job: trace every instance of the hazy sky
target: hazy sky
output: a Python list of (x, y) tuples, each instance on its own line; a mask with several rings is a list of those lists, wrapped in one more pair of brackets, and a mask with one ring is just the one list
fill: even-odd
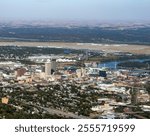
[(128, 21), (150, 21), (150, 0), (0, 0), (0, 20), (8, 20), (6, 19), (13, 20), (79, 20), (83, 21), (87, 20), (108, 21), (119, 21), (123, 20)]

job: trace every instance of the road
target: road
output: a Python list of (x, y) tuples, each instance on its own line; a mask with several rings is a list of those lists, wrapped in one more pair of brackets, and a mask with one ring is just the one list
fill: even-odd
[(81, 119), (90, 119), (88, 117), (84, 116), (79, 116), (75, 114), (70, 112), (66, 112), (55, 109), (49, 108), (39, 107), (45, 110), (50, 114), (51, 114), (55, 115), (53, 114), (64, 116), (68, 118)]
[(38, 107), (48, 112), (49, 114), (54, 115), (65, 116), (67, 118), (82, 119), (91, 119), (89, 117), (83, 116), (79, 116), (71, 112), (66, 112), (59, 110), (51, 108), (47, 108), (39, 106), (33, 104), (25, 103), (26, 104), (32, 105), (33, 106)]

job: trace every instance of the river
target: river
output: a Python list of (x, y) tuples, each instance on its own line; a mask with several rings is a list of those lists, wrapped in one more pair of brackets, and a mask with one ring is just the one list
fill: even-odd
[(129, 61), (134, 62), (134, 61), (139, 62), (150, 61), (150, 59), (132, 59), (130, 60), (116, 61), (105, 62), (101, 63), (98, 64), (98, 67), (105, 67), (114, 69), (118, 67), (116, 66), (120, 63)]

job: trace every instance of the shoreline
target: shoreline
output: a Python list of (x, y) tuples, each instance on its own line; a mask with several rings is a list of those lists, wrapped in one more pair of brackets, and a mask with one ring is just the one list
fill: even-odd
[(35, 47), (33, 46), (38, 47), (45, 47), (60, 48), (64, 48), (75, 49), (79, 50), (82, 49), (86, 49), (98, 51), (111, 52), (127, 52), (135, 54), (141, 54), (150, 55), (150, 45), (139, 45), (123, 44), (105, 44), (89, 43), (77, 43), (61, 42), (27, 42), (29, 41), (24, 42), (18, 41), (10, 42), (0, 41), (0, 46), (11, 46), (15, 45), (18, 46), (24, 46), (31, 47), (29, 46)]

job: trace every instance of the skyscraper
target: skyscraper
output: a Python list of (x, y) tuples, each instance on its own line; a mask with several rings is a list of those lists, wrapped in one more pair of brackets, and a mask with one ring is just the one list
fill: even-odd
[(56, 59), (52, 59), (51, 62), (51, 68), (52, 72), (55, 72), (56, 70), (57, 64)]
[(46, 62), (45, 65), (45, 76), (47, 76), (51, 75), (51, 62)]

